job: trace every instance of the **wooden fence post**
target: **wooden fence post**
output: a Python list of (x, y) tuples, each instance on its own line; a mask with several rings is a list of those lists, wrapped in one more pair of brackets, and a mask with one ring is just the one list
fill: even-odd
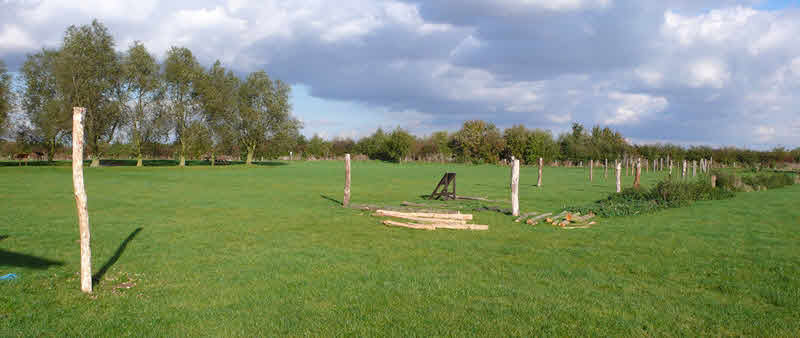
[(697, 162), (698, 161), (694, 160), (692, 162), (692, 177), (696, 177)]
[(513, 161), (513, 165), (511, 181), (512, 215), (515, 216), (519, 216), (519, 196), (518, 192), (519, 188), (519, 171), (520, 161), (516, 159)]
[(634, 188), (638, 189), (640, 187), (641, 169), (641, 158), (639, 158), (635, 163), (635, 175)]
[(79, 224), (80, 246), (80, 259), (81, 263), (80, 270), (81, 291), (85, 293), (92, 293), (91, 255), (90, 238), (90, 228), (87, 201), (87, 196), (85, 191), (83, 171), (84, 120), (83, 120), (86, 109), (79, 107), (73, 107), (72, 156), (73, 185)]
[(606, 157), (604, 160), (604, 180), (607, 179), (608, 167), (608, 161)]
[(621, 192), (621, 173), (622, 169), (621, 164), (620, 162), (617, 162), (616, 167), (616, 192), (619, 193)]
[(716, 175), (712, 175), (711, 178), (711, 184), (712, 188), (715, 188), (716, 187), (716, 183), (717, 179)]
[(351, 184), (351, 159), (350, 154), (345, 154), (345, 184), (344, 191), (343, 206), (348, 207), (350, 202)]
[(540, 156), (539, 161), (538, 176), (538, 180), (537, 187), (542, 187), (542, 181), (543, 163), (543, 158), (541, 157)]
[(590, 159), (589, 168), (589, 176), (590, 182), (593, 182), (593, 167), (594, 163), (593, 159)]

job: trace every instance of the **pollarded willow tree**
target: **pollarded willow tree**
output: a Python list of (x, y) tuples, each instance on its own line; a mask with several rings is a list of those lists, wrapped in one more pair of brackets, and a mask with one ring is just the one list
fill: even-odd
[(216, 61), (203, 76), (202, 80), (198, 82), (197, 88), (196, 88), (202, 109), (202, 116), (209, 138), (209, 147), (211, 158), (211, 166), (215, 165), (216, 154), (223, 143), (233, 137), (231, 126), (227, 121), (231, 119), (238, 107), (238, 92), (241, 81), (236, 77), (234, 73), (222, 66), (220, 62)]
[(202, 77), (203, 71), (196, 58), (188, 48), (180, 47), (170, 47), (164, 65), (167, 98), (169, 105), (168, 109), (177, 140), (181, 144), (179, 166), (185, 166), (187, 146), (192, 138), (189, 134), (196, 128), (188, 128), (192, 122), (198, 118), (199, 103), (195, 89)]
[(239, 88), (239, 107), (234, 111), (229, 120), (231, 128), (239, 142), (246, 149), (247, 155), (246, 164), (252, 164), (254, 154), (257, 147), (273, 137), (289, 130), (299, 128), (299, 121), (291, 117), (291, 105), (289, 99), (290, 87), (280, 80), (272, 81), (264, 71), (258, 71), (249, 75)]
[(22, 80), (21, 106), (34, 128), (32, 132), (46, 144), (48, 160), (52, 160), (59, 143), (70, 137), (71, 129), (71, 118), (69, 103), (57, 82), (55, 66), (59, 55), (57, 51), (45, 49), (37, 53), (28, 56), (21, 70)]
[(58, 85), (63, 94), (68, 106), (86, 107), (85, 124), (85, 136), (86, 142), (92, 153), (92, 167), (100, 166), (99, 160), (102, 155), (102, 145), (111, 141), (117, 128), (121, 126), (122, 120), (121, 115), (120, 102), (116, 101), (114, 84), (121, 71), (117, 55), (114, 50), (114, 41), (107, 28), (95, 19), (90, 25), (76, 26), (70, 26), (66, 31), (63, 41), (63, 45), (58, 54), (56, 65), (56, 77)]
[(137, 166), (142, 167), (143, 145), (147, 142), (159, 141), (166, 133), (166, 118), (162, 103), (165, 95), (162, 84), (163, 83), (160, 71), (160, 66), (153, 55), (149, 53), (143, 44), (137, 41), (132, 44), (122, 58), (122, 76), (119, 82), (118, 89), (120, 100), (124, 100), (123, 112), (129, 128), (129, 134), (133, 152), (137, 158)]
[(8, 123), (8, 115), (12, 109), (13, 97), (13, 93), (11, 89), (11, 77), (8, 73), (5, 65), (0, 59), (0, 135), (2, 135)]

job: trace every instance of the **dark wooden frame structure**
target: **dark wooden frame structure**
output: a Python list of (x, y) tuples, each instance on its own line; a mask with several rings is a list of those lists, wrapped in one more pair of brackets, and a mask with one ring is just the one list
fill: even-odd
[[(430, 196), (430, 199), (441, 199), (439, 198), (448, 199), (456, 199), (456, 173), (445, 173)], [(450, 186), (452, 182), (452, 191), (447, 191)], [(438, 189), (442, 188), (441, 191)]]

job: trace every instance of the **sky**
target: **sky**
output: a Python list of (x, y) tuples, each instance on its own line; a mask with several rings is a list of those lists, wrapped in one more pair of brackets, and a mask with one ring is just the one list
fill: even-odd
[(27, 55), (44, 47), (58, 47), (67, 26), (86, 24), (96, 17), (110, 29), (121, 52), (137, 39), (162, 60), (169, 46), (188, 46), (205, 66), (217, 59), (242, 74), (260, 69), (293, 85), (293, 114), (304, 122), (303, 134), (328, 137), (362, 137), (378, 128), (391, 129), (401, 127), (421, 136), (439, 130), (456, 131), (466, 119), (484, 119), (504, 128), (517, 124), (560, 132), (568, 130), (573, 122), (614, 128), (636, 143), (697, 144), (765, 149), (781, 145), (792, 148), (800, 145), (800, 19), (800, 0), (656, 0), (299, 0), (157, 1), (153, 0), (117, 1), (92, 0), (70, 1), (0, 0), (0, 57), (14, 72)]

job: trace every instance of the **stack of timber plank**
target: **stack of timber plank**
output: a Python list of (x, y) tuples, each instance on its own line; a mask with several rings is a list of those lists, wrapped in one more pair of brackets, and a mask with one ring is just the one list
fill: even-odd
[[(466, 224), (473, 219), (472, 214), (449, 214), (416, 212), (403, 212), (384, 210), (377, 210), (374, 215), (384, 217), (389, 217), (403, 220), (403, 222), (390, 220), (384, 220), (383, 224), (390, 226), (406, 227), (406, 228), (430, 230), (441, 229), (479, 230), (488, 230), (488, 225)], [(408, 223), (412, 221), (415, 223)]]

